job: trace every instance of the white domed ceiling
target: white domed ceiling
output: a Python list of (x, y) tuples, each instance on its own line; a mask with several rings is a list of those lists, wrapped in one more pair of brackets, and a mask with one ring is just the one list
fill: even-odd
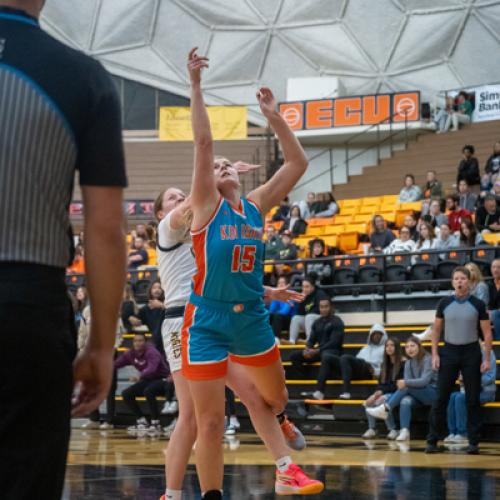
[(242, 104), (250, 106), (250, 120), (263, 123), (255, 105), (255, 89), (262, 84), (273, 88), (279, 100), (285, 100), (286, 80), (291, 77), (332, 75), (340, 78), (348, 94), (372, 93), (420, 89), (424, 98), (431, 98), (440, 90), (500, 81), (500, 66), (498, 62), (500, 51), (500, 1), (487, 0), (141, 0), (48, 0), (43, 13), (43, 25), (54, 36), (96, 57), (114, 74), (184, 96), (189, 94), (185, 63), (187, 52), (195, 45), (212, 59), (204, 77), (207, 100), (210, 104)]

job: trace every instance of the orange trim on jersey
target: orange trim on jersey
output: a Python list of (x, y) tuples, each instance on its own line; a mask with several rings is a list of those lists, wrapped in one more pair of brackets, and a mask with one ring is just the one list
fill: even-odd
[(263, 211), (261, 207), (258, 203), (253, 200), (249, 198), (246, 198), (248, 202), (254, 205), (261, 214), (262, 215), (263, 215)]
[(191, 235), (196, 235), (200, 233), (206, 229), (216, 216), (221, 206), (224, 199), (221, 195), (220, 197), (217, 204), (215, 209), (207, 222), (200, 228), (196, 230), (191, 230)]
[(185, 312), (184, 323), (182, 330), (182, 347), (181, 351), (182, 355), (182, 374), (189, 380), (211, 380), (221, 378), (225, 376), (227, 372), (227, 359), (219, 362), (200, 364), (190, 364), (189, 359), (189, 347), (190, 329), (193, 324), (196, 310), (196, 306), (188, 302)]
[(241, 356), (230, 354), (230, 361), (238, 363), (244, 365), (258, 367), (263, 367), (268, 366), (280, 359), (280, 354), (278, 346), (274, 345), (271, 349), (263, 353), (250, 356)]
[(202, 233), (192, 236), (193, 248), (196, 264), (197, 271), (193, 277), (193, 290), (197, 295), (202, 296), (207, 271), (206, 252), (206, 241), (207, 231), (202, 232)]
[(237, 213), (242, 216), (246, 217), (246, 215), (244, 211), (244, 207), (241, 197), (240, 199), (239, 205), (240, 206), (236, 207), (228, 200), (226, 200), (232, 209)]

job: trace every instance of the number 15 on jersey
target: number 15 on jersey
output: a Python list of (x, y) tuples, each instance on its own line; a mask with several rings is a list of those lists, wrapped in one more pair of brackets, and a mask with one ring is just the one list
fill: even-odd
[(255, 245), (235, 245), (233, 249), (232, 262), (231, 271), (234, 273), (241, 272), (246, 273), (250, 273), (254, 271), (257, 248)]

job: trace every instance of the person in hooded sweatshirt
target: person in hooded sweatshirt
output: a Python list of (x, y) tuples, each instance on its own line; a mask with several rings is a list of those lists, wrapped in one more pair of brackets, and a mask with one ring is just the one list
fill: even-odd
[(340, 358), (340, 370), (343, 382), (343, 390), (339, 397), (341, 399), (351, 399), (350, 388), (351, 380), (359, 380), (376, 378), (379, 376), (384, 354), (385, 343), (387, 339), (387, 334), (383, 326), (379, 324), (374, 324), (370, 330), (366, 346), (361, 349), (356, 356), (349, 354), (343, 354)]
[[(155, 434), (161, 430), (158, 407), (156, 397), (165, 394), (168, 401), (172, 400), (174, 393), (174, 388), (169, 368), (166, 362), (158, 350), (150, 343), (146, 342), (145, 333), (139, 332), (134, 336), (132, 349), (125, 352), (114, 361), (115, 369), (132, 366), (140, 373), (129, 378), (134, 384), (126, 388), (122, 393), (124, 402), (137, 418), (137, 425), (128, 429), (132, 432), (147, 430)], [(151, 419), (151, 425), (148, 430), (146, 418), (136, 400), (136, 396), (145, 396), (149, 407)]]
[(400, 405), (400, 424), (401, 430), (395, 441), (410, 441), (410, 427), (412, 412), (412, 408), (431, 405), (437, 397), (437, 372), (432, 370), (432, 357), (425, 349), (417, 337), (413, 336), (406, 341), (405, 351), (407, 359), (404, 369), (404, 378), (396, 381), (398, 390), (384, 403), (376, 407), (366, 409), (366, 413), (373, 417), (386, 420), (394, 409)]

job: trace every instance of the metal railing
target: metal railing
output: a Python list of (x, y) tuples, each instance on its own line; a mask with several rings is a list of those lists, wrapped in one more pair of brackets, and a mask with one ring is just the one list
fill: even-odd
[[(377, 165), (380, 163), (382, 146), (389, 142), (390, 157), (394, 151), (394, 139), (400, 135), (404, 135), (404, 144), (405, 150), (408, 146), (409, 139), (408, 130), (408, 111), (404, 110), (401, 112), (397, 112), (369, 126), (369, 127), (354, 135), (344, 142), (340, 146), (345, 148), (345, 157), (344, 162), (340, 165), (333, 164), (333, 154), (334, 148), (326, 148), (309, 158), (309, 163), (329, 153), (330, 162), (329, 167), (323, 170), (319, 173), (296, 185), (292, 191), (293, 192), (307, 185), (330, 172), (330, 185), (334, 186), (334, 173), (335, 169), (345, 167), (346, 175), (348, 179), (351, 173), (350, 164), (356, 159), (369, 151), (376, 149), (377, 155)], [(355, 140), (357, 140), (373, 131), (376, 128), (377, 139), (375, 143), (366, 147), (350, 156), (349, 150)], [(394, 127), (393, 118), (401, 115), (404, 114), (404, 129), (394, 131)], [(381, 139), (381, 126), (389, 124), (389, 133), (387, 137)]]

